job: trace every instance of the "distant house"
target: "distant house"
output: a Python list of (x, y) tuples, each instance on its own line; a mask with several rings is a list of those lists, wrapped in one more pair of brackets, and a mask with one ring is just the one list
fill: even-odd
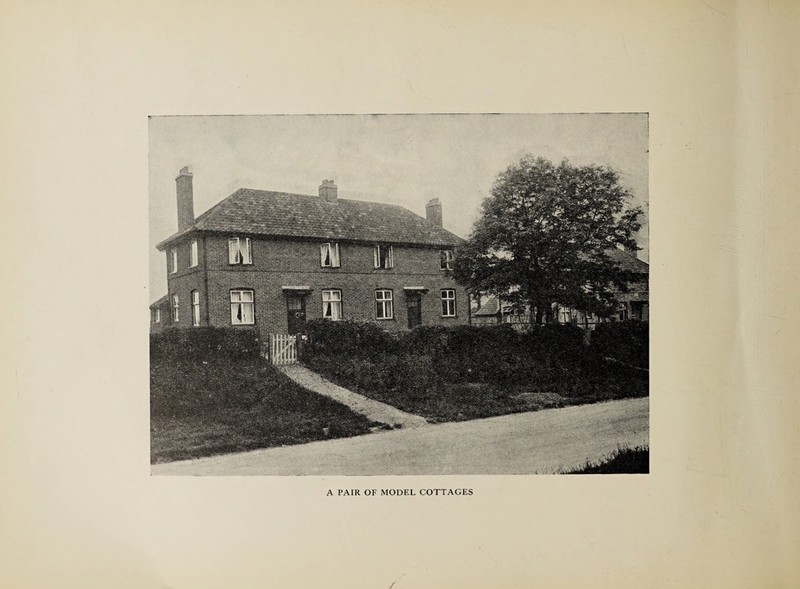
[(426, 219), (397, 205), (339, 198), (337, 185), (331, 180), (323, 181), (316, 196), (241, 188), (198, 217), (194, 217), (192, 174), (185, 166), (177, 177), (178, 231), (156, 246), (166, 254), (168, 294), (151, 305), (151, 325), (154, 331), (166, 327), (219, 326), (254, 327), (264, 334), (299, 333), (308, 319), (325, 318), (332, 320), (351, 319), (374, 322), (389, 330), (406, 330), (418, 325), (462, 325), (469, 322), (469, 301), (466, 291), (452, 279), (453, 250), (463, 240), (442, 227), (442, 205), (435, 197), (426, 204)]
[[(628, 284), (628, 293), (617, 292), (618, 307), (610, 319), (601, 319), (591, 314), (587, 316), (584, 312), (564, 306), (554, 305), (555, 315), (558, 323), (566, 324), (570, 323), (583, 327), (587, 326), (591, 329), (598, 323), (612, 321), (638, 320), (645, 321), (649, 320), (649, 294), (648, 281), (649, 265), (628, 251), (613, 249), (608, 252), (610, 256), (623, 270), (633, 273), (636, 279)], [(529, 328), (529, 314), (525, 311), (514, 310), (511, 305), (494, 295), (482, 299), (480, 306), (472, 311), (472, 324), (480, 325), (511, 324), (521, 331)]]
[(168, 296), (164, 295), (150, 305), (151, 327), (151, 332), (160, 332), (168, 322), (169, 312), (169, 307)]

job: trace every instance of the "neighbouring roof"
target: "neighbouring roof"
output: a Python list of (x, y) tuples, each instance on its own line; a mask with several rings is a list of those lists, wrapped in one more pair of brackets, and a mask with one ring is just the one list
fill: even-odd
[(168, 302), (168, 295), (164, 295), (152, 303), (150, 304), (149, 308), (154, 308), (166, 305)]
[(481, 307), (472, 313), (473, 317), (478, 316), (492, 316), (496, 315), (500, 312), (500, 308), (499, 301), (496, 296), (490, 296), (486, 301)]
[(193, 231), (204, 231), (285, 237), (397, 243), (432, 246), (453, 246), (462, 242), (461, 238), (403, 207), (395, 205), (339, 198), (336, 203), (329, 203), (315, 196), (241, 188), (197, 218), (193, 226), (168, 238), (156, 246), (162, 250), (169, 242)]
[(624, 270), (641, 274), (649, 274), (649, 265), (632, 254), (626, 251), (616, 248), (608, 250), (609, 257), (615, 262)]

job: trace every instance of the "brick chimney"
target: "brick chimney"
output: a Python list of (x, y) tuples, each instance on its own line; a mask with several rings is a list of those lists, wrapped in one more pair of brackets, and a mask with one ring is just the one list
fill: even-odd
[(324, 201), (332, 204), (336, 204), (338, 199), (338, 188), (333, 180), (323, 180), (319, 188), (319, 195)]
[(192, 184), (193, 175), (188, 166), (183, 166), (176, 180), (178, 227), (178, 231), (182, 231), (192, 226), (195, 220), (194, 216), (193, 201), (193, 182)]
[(443, 225), (442, 214), (442, 206), (438, 198), (433, 198), (426, 204), (426, 216), (427, 220), (441, 227)]

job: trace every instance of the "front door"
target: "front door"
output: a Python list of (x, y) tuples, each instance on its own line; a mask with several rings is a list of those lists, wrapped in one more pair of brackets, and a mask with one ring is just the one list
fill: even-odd
[(296, 334), (303, 331), (306, 318), (305, 297), (301, 295), (287, 295), (287, 305), (288, 313), (287, 317), (288, 321), (288, 330), (289, 334)]
[(406, 292), (407, 308), (408, 326), (410, 330), (422, 323), (421, 310), (421, 297), (420, 293)]

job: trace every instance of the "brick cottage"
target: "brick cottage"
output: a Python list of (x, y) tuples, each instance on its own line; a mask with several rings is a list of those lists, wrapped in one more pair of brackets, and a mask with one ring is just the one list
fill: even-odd
[(376, 322), (388, 330), (404, 330), (419, 325), (453, 325), (469, 323), (469, 301), (466, 291), (455, 283), (451, 275), (454, 247), (463, 240), (442, 227), (442, 206), (436, 198), (426, 204), (426, 219), (400, 206), (339, 198), (336, 184), (330, 180), (323, 181), (316, 196), (241, 188), (195, 219), (194, 215), (192, 173), (184, 166), (177, 178), (178, 232), (156, 245), (166, 253), (168, 294), (151, 305), (151, 330), (156, 331), (168, 326), (254, 326), (263, 334), (298, 333), (308, 319), (325, 318)]

